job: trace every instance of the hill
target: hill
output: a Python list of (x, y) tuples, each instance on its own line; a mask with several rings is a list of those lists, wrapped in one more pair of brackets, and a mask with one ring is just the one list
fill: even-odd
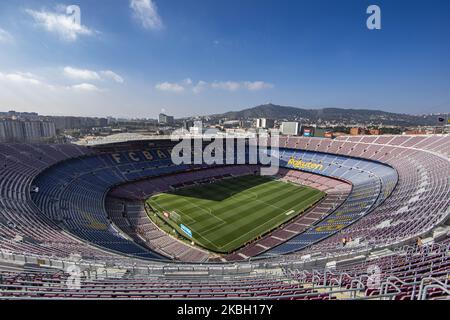
[(234, 111), (221, 114), (212, 115), (213, 118), (226, 118), (232, 120), (240, 119), (267, 118), (278, 120), (297, 120), (309, 122), (328, 122), (352, 124), (352, 123), (375, 124), (413, 126), (420, 125), (436, 125), (438, 116), (429, 115), (423, 116), (394, 113), (377, 110), (355, 109), (332, 108), (314, 109), (305, 109), (287, 106), (283, 106), (271, 104), (266, 104), (238, 111)]

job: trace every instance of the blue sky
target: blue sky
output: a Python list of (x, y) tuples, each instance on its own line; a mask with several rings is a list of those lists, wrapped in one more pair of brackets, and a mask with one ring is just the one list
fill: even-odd
[[(335, 107), (380, 109), (394, 112), (415, 113), (450, 111), (450, 2), (446, 0), (416, 1), (394, 0), (385, 1), (345, 0), (276, 0), (85, 0), (81, 1), (11, 0), (0, 2), (0, 110), (37, 111), (42, 114), (64, 114), (97, 116), (156, 117), (161, 110), (176, 116), (208, 114), (240, 109), (269, 102), (305, 108)], [(382, 30), (368, 30), (366, 26), (366, 9), (371, 3), (381, 7)], [(81, 7), (81, 24), (77, 24), (64, 11), (69, 4)]]

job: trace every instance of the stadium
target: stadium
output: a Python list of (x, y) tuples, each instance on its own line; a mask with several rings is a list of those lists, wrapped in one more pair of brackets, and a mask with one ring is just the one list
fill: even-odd
[[(177, 141), (163, 137), (103, 143), (95, 145), (1, 143), (0, 151), (0, 299), (78, 299), (89, 300), (170, 299), (325, 300), (348, 299), (362, 300), (385, 299), (402, 300), (449, 299), (449, 231), (450, 199), (449, 176), (450, 136), (442, 135), (425, 135), (342, 136), (335, 139), (281, 136), (277, 148), (269, 146), (265, 151), (279, 162), (279, 170), (272, 176), (262, 174), (265, 164), (251, 162), (252, 150), (250, 141), (246, 141), (245, 158), (229, 164), (175, 164), (172, 159)], [(204, 140), (200, 153), (209, 146)]]

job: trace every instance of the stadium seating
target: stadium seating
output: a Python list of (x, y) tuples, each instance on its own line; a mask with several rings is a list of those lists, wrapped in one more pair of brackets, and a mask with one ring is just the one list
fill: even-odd
[[(148, 273), (151, 271), (134, 269), (120, 275), (86, 269), (81, 272), (80, 287), (67, 290), (67, 283), (71, 281), (71, 275), (64, 272), (38, 268), (30, 266), (22, 272), (0, 271), (0, 297), (11, 299), (123, 299), (215, 299), (257, 299), (302, 300), (365, 299), (375, 299), (380, 298), (402, 300), (449, 299), (449, 287), (445, 284), (448, 277), (449, 255), (449, 243), (448, 239), (427, 247), (403, 247), (391, 255), (360, 263), (343, 265), (336, 268), (308, 271), (301, 269), (285, 266), (275, 274), (256, 273), (252, 274), (235, 274), (232, 279), (217, 275), (212, 276), (193, 274), (189, 277), (179, 277), (169, 272), (159, 277)], [(378, 270), (368, 277), (368, 269)]]
[[(447, 221), (450, 213), (449, 163), (450, 139), (449, 135), (409, 136), (386, 136), (342, 136), (334, 140), (297, 137), (281, 137), (279, 152), (271, 154), (280, 158), (281, 168), (277, 178), (317, 188), (326, 192), (328, 197), (306, 213), (268, 235), (230, 255), (217, 259), (204, 250), (178, 241), (160, 230), (147, 219), (142, 200), (153, 194), (175, 187), (226, 175), (237, 176), (259, 171), (259, 165), (226, 166), (190, 165), (174, 165), (170, 158), (170, 145), (163, 141), (150, 146), (135, 142), (124, 147), (87, 148), (74, 145), (0, 144), (0, 297), (17, 298), (219, 298), (320, 299), (350, 298), (437, 299), (448, 298), (449, 242), (448, 237), (431, 245), (405, 246), (434, 230)], [(76, 254), (84, 264), (82, 289), (69, 291), (63, 283), (70, 276), (62, 269), (58, 271), (40, 266), (29, 267), (27, 261), (41, 261), (43, 266), (55, 260), (63, 267)], [(367, 269), (373, 264), (379, 268), (383, 287), (373, 288), (367, 285)], [(123, 271), (122, 275), (92, 276), (95, 264), (107, 269), (112, 266)], [(309, 261), (331, 261), (339, 263), (332, 271), (325, 264), (314, 270)], [(191, 279), (167, 278), (173, 268), (191, 275)], [(371, 259), (369, 253), (388, 248), (393, 251), (385, 257)], [(169, 259), (181, 262), (211, 262), (203, 269), (197, 265), (169, 263)], [(338, 262), (346, 257), (357, 257), (364, 254), (362, 262)], [(222, 262), (242, 260), (237, 271)], [(273, 263), (282, 274), (264, 273)], [(20, 260), (26, 261), (19, 269), (5, 267)], [(227, 274), (233, 274), (233, 280), (225, 280)], [(351, 239), (344, 247), (342, 238)], [(214, 270), (222, 270), (218, 276)]]

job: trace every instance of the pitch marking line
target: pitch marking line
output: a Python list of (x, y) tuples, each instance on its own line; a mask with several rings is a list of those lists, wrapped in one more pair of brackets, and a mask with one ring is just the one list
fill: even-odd
[[(284, 211), (285, 209), (272, 204), (259, 199), (258, 198), (258, 194), (251, 191), (242, 191), (241, 193), (240, 191), (239, 195), (244, 195), (245, 197), (245, 193), (250, 193), (255, 197), (250, 199), (253, 200), (263, 204), (270, 207), (275, 208), (275, 209)], [(238, 185), (244, 186), (246, 185), (239, 184)], [(224, 187), (229, 190), (231, 189)], [(235, 194), (237, 194), (239, 193), (235, 192)], [(233, 197), (234, 195), (230, 196)], [(231, 192), (230, 194), (232, 194)]]
[[(244, 196), (248, 199), (250, 198), (252, 200), (256, 200), (258, 199), (258, 195), (256, 193), (249, 191), (243, 191), (239, 192), (229, 192), (229, 198), (239, 198), (239, 196)], [(248, 193), (252, 195), (250, 197), (245, 194)]]
[[(245, 236), (246, 236), (252, 232), (254, 231), (254, 229), (246, 233), (226, 244), (221, 247), (218, 248), (221, 249), (226, 246), (230, 246), (229, 245), (234, 243), (238, 240), (239, 240)], [(277, 215), (275, 216), (269, 220), (268, 220), (262, 224), (258, 225), (257, 229), (258, 228), (262, 228), (261, 227), (266, 225), (268, 223), (273, 221), (271, 220), (278, 219), (279, 217), (279, 215)]]
[(214, 218), (218, 220), (222, 223), (227, 223), (224, 220), (216, 216), (212, 213), (212, 209), (211, 208), (207, 208), (207, 209), (201, 207), (194, 203), (189, 201), (186, 199), (182, 198), (182, 200), (183, 200), (189, 204), (192, 205), (205, 212)]
[[(223, 247), (228, 246), (233, 243), (254, 231), (255, 230), (252, 230), (246, 233), (226, 244), (218, 248), (220, 249), (225, 248)], [(277, 219), (282, 215), (277, 215), (262, 224), (258, 225), (257, 229), (258, 228), (260, 228), (275, 219)], [(311, 199), (308, 199), (310, 198), (306, 199), (297, 204), (296, 206), (291, 209), (293, 209), (298, 205), (307, 201)], [(263, 203), (265, 202), (261, 201), (259, 201)], [(281, 209), (283, 208), (279, 208), (277, 209)], [(275, 207), (277, 206), (272, 206)]]
[[(211, 241), (203, 236), (203, 235), (195, 230), (194, 230), (198, 235), (199, 236), (206, 241), (212, 245), (216, 248), (219, 248), (216, 244)], [(182, 213), (182, 216), (180, 215), (182, 217), (189, 217), (192, 221), (196, 221), (193, 223), (195, 224), (199, 222), (195, 220), (188, 215), (183, 212), (183, 211), (178, 209), (178, 211)], [(158, 204), (154, 203), (153, 204), (161, 210), (165, 211), (169, 211), (165, 209), (165, 208)], [(225, 224), (227, 222), (222, 222), (222, 224)], [(153, 202), (151, 199), (150, 202)]]
[[(258, 199), (258, 194), (254, 192), (245, 190), (239, 193), (237, 192), (229, 192), (230, 197), (239, 194), (246, 196), (245, 192), (246, 193), (251, 193), (252, 195), (251, 200), (253, 200), (282, 211), (283, 213), (275, 216), (270, 219), (257, 227), (260, 228), (271, 222), (275, 219), (279, 219), (283, 215), (290, 215), (295, 212), (294, 208), (300, 204), (311, 199), (306, 199), (295, 205), (290, 211), (286, 212), (285, 209)], [(244, 234), (239, 237), (234, 239), (230, 242), (219, 247), (214, 243), (210, 240), (204, 237), (200, 232), (195, 231), (200, 237), (218, 249), (222, 249), (226, 246), (232, 244), (238, 240), (254, 231), (255, 230), (251, 230)], [(215, 218), (221, 221), (220, 227), (227, 223), (224, 220), (212, 214), (212, 209), (208, 208), (209, 211), (183, 198), (183, 200), (205, 212), (211, 215)], [(182, 210), (177, 210), (182, 212), (184, 217), (189, 217), (190, 220), (194, 220), (190, 216), (185, 214)], [(207, 232), (217, 227), (217, 225), (206, 230)], [(227, 187), (222, 185), (222, 188), (229, 190), (231, 190)], [(245, 184), (234, 183), (236, 184), (247, 187)], [(296, 185), (288, 182), (287, 184), (298, 187)], [(194, 224), (199, 223), (195, 220), (196, 221)], [(251, 198), (248, 195), (247, 198)], [(204, 231), (202, 233), (205, 233), (205, 229)], [(160, 208), (162, 207), (158, 205)]]
[[(221, 226), (226, 225), (226, 222), (223, 222), (218, 225), (214, 225), (209, 228), (206, 228), (208, 229), (202, 231), (202, 234), (206, 234), (207, 233), (211, 230), (214, 230), (212, 229), (223, 227)], [(201, 232), (196, 232), (199, 233)]]
[(189, 216), (191, 215), (186, 215), (182, 210), (178, 209), (176, 209), (182, 213), (180, 214), (175, 211), (174, 212), (178, 214), (179, 214), (180, 217), (185, 218), (191, 222), (189, 223), (195, 224), (199, 222), (191, 217)]
[[(218, 248), (218, 246), (210, 240), (202, 235), (203, 234), (195, 230), (193, 230), (198, 236), (205, 240), (216, 248)], [(182, 213), (182, 217), (185, 216), (189, 216), (181, 210), (177, 210), (180, 211)], [(225, 224), (225, 222), (220, 222), (223, 224)], [(190, 217), (191, 221), (192, 220), (194, 219)], [(195, 222), (194, 224), (198, 223), (199, 222)]]

